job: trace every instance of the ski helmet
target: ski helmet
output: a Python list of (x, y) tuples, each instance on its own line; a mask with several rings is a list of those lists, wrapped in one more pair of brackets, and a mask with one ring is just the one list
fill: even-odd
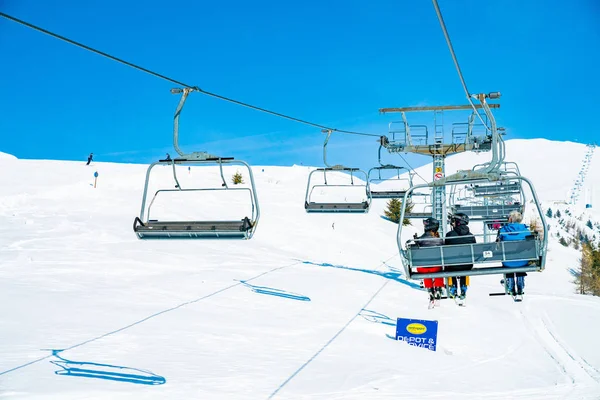
[(452, 216), (452, 222), (455, 223), (456, 221), (457, 225), (468, 225), (469, 223), (469, 216), (463, 213), (457, 213)]
[(439, 228), (440, 223), (437, 219), (430, 217), (423, 220), (424, 230), (425, 232), (430, 231), (437, 231)]

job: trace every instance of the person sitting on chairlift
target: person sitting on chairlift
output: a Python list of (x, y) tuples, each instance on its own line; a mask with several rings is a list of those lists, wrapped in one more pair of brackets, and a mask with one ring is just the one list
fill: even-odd
[[(499, 229), (496, 241), (507, 241), (526, 240), (527, 236), (531, 235), (531, 232), (525, 224), (521, 223), (522, 219), (522, 214), (518, 211), (514, 210), (509, 215), (508, 223)], [(524, 278), (528, 274), (525, 272), (518, 272), (511, 274), (506, 274), (505, 277), (506, 286), (510, 294), (514, 296), (523, 294), (524, 284)], [(528, 265), (528, 261), (508, 261), (501, 263), (505, 267), (523, 267)], [(516, 278), (516, 288), (515, 285), (515, 276)]]
[[(468, 226), (469, 220), (468, 215), (461, 213), (457, 213), (451, 217), (451, 222), (453, 229), (445, 236), (445, 245), (452, 245), (476, 243), (476, 239), (470, 231)], [(456, 297), (457, 291), (457, 284), (460, 279), (460, 298), (464, 299), (466, 295), (468, 276), (462, 277), (452, 277), (452, 283), (449, 289), (449, 297), (453, 298)], [(470, 270), (473, 268), (473, 264), (464, 264), (460, 265), (445, 266), (445, 271), (461, 271)]]
[[(415, 244), (420, 247), (440, 246), (444, 245), (444, 240), (440, 238), (438, 231), (440, 223), (437, 219), (430, 217), (423, 220), (424, 230), (423, 235), (415, 239)], [(430, 297), (430, 301), (441, 298), (442, 292), (442, 287), (444, 287), (444, 278), (424, 278), (424, 286), (428, 290)], [(423, 273), (427, 273), (438, 272), (442, 270), (442, 266), (438, 267), (418, 267), (416, 272)]]

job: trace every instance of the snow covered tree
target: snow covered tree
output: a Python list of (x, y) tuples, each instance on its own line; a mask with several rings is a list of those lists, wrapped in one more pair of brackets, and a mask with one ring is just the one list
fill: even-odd
[(551, 207), (550, 209), (549, 207), (546, 213), (546, 216), (550, 218), (552, 218), (553, 214)]
[[(399, 220), (401, 215), (402, 205), (402, 200), (395, 198), (393, 198), (388, 201), (386, 210), (384, 210), (384, 214), (387, 218), (395, 223), (399, 223)], [(407, 204), (405, 213), (411, 213), (414, 206), (409, 198)], [(404, 218), (403, 222), (403, 226), (411, 225), (409, 218)]]
[(562, 245), (566, 247), (568, 247), (568, 243), (565, 239), (564, 237), (560, 237), (559, 242)]
[(560, 210), (557, 210), (555, 214), (556, 218), (561, 218), (562, 214), (561, 215)]
[(586, 224), (586, 225), (589, 229), (593, 229), (593, 225), (591, 220), (588, 220)]

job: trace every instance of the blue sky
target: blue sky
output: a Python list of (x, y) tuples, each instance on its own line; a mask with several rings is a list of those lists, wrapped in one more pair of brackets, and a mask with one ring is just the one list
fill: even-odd
[[(87, 0), (74, 1), (0, 0), (1, 11), (205, 90), (336, 128), (386, 134), (388, 123), (399, 118), (397, 114), (379, 115), (378, 108), (414, 105), (465, 104), (465, 98), (431, 1), (306, 1), (302, 2), (258, 1), (248, 2)], [(172, 151), (172, 120), (179, 97), (168, 92), (175, 85), (0, 18), (0, 88), (0, 150), (21, 158), (83, 160), (93, 151), (97, 161), (148, 163)], [(500, 91), (503, 95), (496, 117), (511, 138), (539, 138), (585, 142), (600, 141), (600, 134), (594, 123), (600, 85), (597, 71), (600, 58), (600, 7), (595, 0), (482, 2), (439, 0), (441, 8), (470, 92)], [(317, 129), (237, 106), (194, 92), (188, 99), (181, 120), (181, 147), (187, 151), (206, 151), (223, 156), (233, 156), (255, 165), (322, 165), (323, 134)], [(329, 162), (364, 168), (377, 164), (377, 139), (335, 134), (330, 141)], [(426, 157), (409, 155), (408, 159), (414, 167), (431, 161)], [(463, 122), (468, 114), (447, 114), (447, 121)], [(403, 164), (397, 155), (384, 154), (384, 162)]]

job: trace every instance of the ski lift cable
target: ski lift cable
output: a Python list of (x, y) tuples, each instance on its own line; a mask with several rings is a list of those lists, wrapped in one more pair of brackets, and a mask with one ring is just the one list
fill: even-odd
[(398, 153), (398, 154), (400, 157), (413, 172), (426, 183), (428, 183), (428, 181), (421, 176), (408, 162), (402, 155), (403, 154)]
[(190, 85), (132, 63), (91, 47), (60, 35), (2, 12), (0, 12), (0, 16), (18, 23), (53, 37), (105, 57), (146, 73), (178, 85), (186, 87), (190, 87), (197, 91), (209, 96), (245, 107), (276, 116), (322, 129), (324, 131), (329, 131), (347, 134), (376, 137), (380, 139), (381, 135), (333, 128), (270, 110), (221, 95), (204, 90), (196, 86)]
[(467, 99), (478, 117), (488, 132), (490, 129), (484, 121), (474, 104), (471, 98), (472, 97), (468, 89), (465, 81), (460, 67), (450, 38), (445, 25), (437, 0), (432, 0), (439, 21), (449, 49), (454, 63), (460, 79), (462, 85), (467, 97)]

